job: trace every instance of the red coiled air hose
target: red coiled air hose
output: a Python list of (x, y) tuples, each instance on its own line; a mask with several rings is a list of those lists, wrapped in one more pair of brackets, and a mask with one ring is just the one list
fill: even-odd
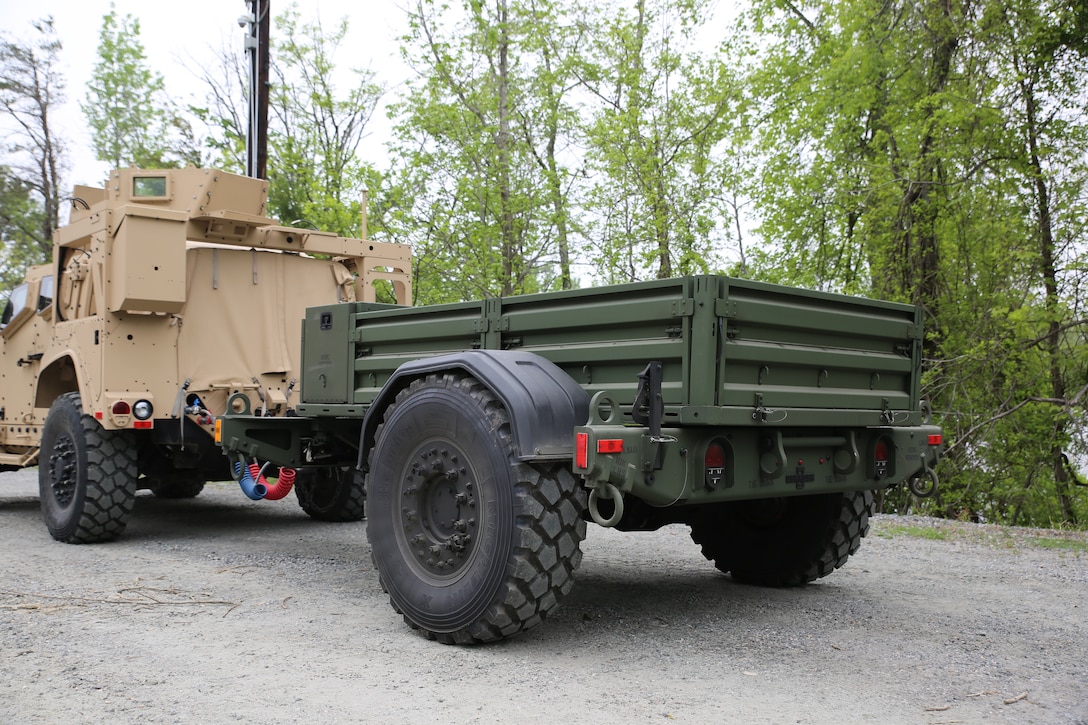
[(296, 476), (296, 470), (291, 468), (281, 467), (279, 473), (278, 479), (276, 485), (268, 485), (266, 481), (262, 478), (261, 482), (265, 484), (267, 488), (265, 499), (270, 500), (276, 500), (281, 499), (287, 495), (293, 487)]

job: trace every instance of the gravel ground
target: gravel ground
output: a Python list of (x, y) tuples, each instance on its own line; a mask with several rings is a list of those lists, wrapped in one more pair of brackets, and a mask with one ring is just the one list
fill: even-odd
[(858, 553), (840, 572), (800, 590), (767, 590), (735, 584), (702, 559), (685, 526), (629, 535), (591, 525), (577, 582), (569, 599), (542, 627), (495, 645), (459, 649), (429, 642), (406, 627), (388, 604), (371, 569), (364, 525), (311, 522), (292, 501), (251, 502), (232, 484), (212, 484), (196, 500), (165, 501), (141, 495), (125, 536), (115, 543), (77, 547), (53, 542), (41, 522), (34, 470), (0, 475), (0, 723), (219, 723), (372, 722), (393, 723), (589, 722), (874, 723), (1088, 723), (1088, 536), (881, 516)]

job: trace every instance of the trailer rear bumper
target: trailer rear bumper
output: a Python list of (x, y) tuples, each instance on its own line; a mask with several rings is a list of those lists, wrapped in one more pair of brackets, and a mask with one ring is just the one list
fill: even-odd
[(941, 454), (942, 436), (940, 428), (930, 425), (905, 427), (883, 426), (845, 429), (735, 428), (691, 427), (662, 429), (659, 435), (651, 435), (642, 427), (592, 424), (575, 428), (574, 472), (584, 478), (586, 486), (601, 496), (631, 495), (655, 506), (687, 505), (762, 498), (879, 489), (930, 476)]

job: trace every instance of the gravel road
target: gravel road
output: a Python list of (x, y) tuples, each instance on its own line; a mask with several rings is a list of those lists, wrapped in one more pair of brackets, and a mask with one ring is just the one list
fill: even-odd
[(40, 520), (35, 469), (0, 476), (0, 723), (281, 723), (314, 722), (435, 723), (681, 722), (696, 723), (1088, 723), (1088, 536), (879, 516), (862, 548), (840, 572), (800, 590), (767, 590), (735, 584), (702, 559), (685, 526), (629, 535), (591, 525), (577, 584), (564, 605), (543, 626), (500, 644), (461, 649), (429, 642), (406, 627), (388, 604), (371, 568), (364, 524), (323, 524), (309, 520), (290, 498), (277, 502), (249, 502), (233, 484), (211, 484), (196, 500), (168, 501), (141, 495), (124, 538), (111, 544), (75, 546), (53, 542)]

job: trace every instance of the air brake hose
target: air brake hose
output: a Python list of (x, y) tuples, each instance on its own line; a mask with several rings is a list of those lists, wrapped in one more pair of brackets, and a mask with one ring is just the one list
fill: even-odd
[(265, 496), (265, 500), (278, 500), (284, 498), (291, 490), (295, 481), (296, 473), (295, 469), (281, 467), (277, 481), (275, 485), (268, 486)]
[(247, 469), (240, 460), (234, 463), (236, 477), (242, 490), (249, 499), (256, 500), (260, 500), (266, 497), (268, 491), (267, 486), (260, 482), (255, 478), (254, 474), (259, 472), (255, 464), (251, 464)]

